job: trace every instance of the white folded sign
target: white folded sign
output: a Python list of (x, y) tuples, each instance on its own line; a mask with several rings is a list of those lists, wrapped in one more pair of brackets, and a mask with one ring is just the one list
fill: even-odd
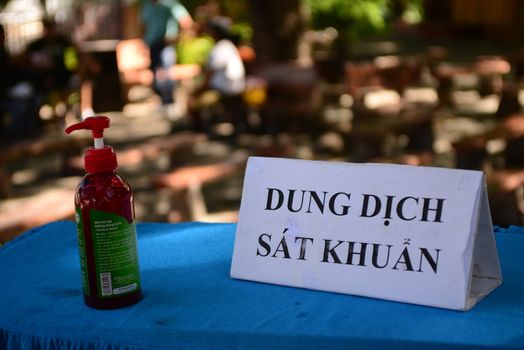
[(398, 301), (458, 310), (468, 310), (501, 283), (502, 279), (492, 226), (483, 172), (440, 168), (377, 164), (357, 164), (256, 157), (250, 157), (246, 171), (230, 275), (235, 278)]

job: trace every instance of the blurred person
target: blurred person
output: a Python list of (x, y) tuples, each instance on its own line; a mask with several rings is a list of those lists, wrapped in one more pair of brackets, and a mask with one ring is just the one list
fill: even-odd
[(202, 129), (202, 110), (210, 108), (212, 104), (221, 103), (227, 118), (238, 127), (243, 120), (238, 107), (243, 104), (242, 95), (244, 93), (246, 85), (246, 79), (244, 65), (238, 49), (234, 42), (238, 39), (231, 31), (232, 22), (228, 17), (216, 16), (209, 20), (205, 29), (215, 42), (210, 52), (206, 63), (204, 66), (204, 77), (203, 82), (199, 88), (194, 92), (193, 100), (190, 104), (190, 109), (193, 125), (195, 129)]
[(245, 72), (242, 60), (238, 49), (235, 43), (238, 38), (231, 31), (232, 21), (226, 17), (218, 16), (211, 19), (207, 26), (208, 32), (215, 42), (210, 52), (204, 68), (205, 78), (200, 90), (212, 89), (218, 91), (221, 95), (228, 96), (234, 96), (242, 94), (245, 88)]
[(185, 7), (176, 0), (145, 0), (141, 8), (140, 18), (144, 27), (144, 33), (143, 38), (150, 50), (150, 69), (155, 73), (154, 88), (156, 92), (160, 97), (163, 105), (173, 104), (174, 100), (174, 92), (175, 82), (170, 77), (167, 70), (176, 63), (176, 53), (174, 45), (179, 36), (179, 32), (189, 30), (193, 23), (192, 19)]
[(59, 94), (61, 98), (64, 98), (63, 94), (69, 91), (76, 66), (76, 50), (72, 42), (65, 36), (58, 33), (55, 21), (46, 18), (43, 22), (43, 33), (41, 37), (28, 44), (25, 53), (29, 66), (32, 71), (34, 85), (38, 92), (44, 97), (48, 97), (54, 93)]
[(39, 126), (39, 121), (37, 113), (37, 104), (33, 87), (28, 80), (27, 72), (20, 68), (19, 66), (9, 54), (5, 46), (6, 38), (4, 29), (0, 24), (0, 128), (1, 140), (11, 140), (33, 136), (38, 132)]

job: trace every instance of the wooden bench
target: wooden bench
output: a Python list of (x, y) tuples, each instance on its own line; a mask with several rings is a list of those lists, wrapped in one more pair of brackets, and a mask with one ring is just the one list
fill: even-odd
[(34, 227), (42, 225), (52, 221), (70, 219), (74, 219), (74, 190), (70, 189), (51, 189), (32, 196), (6, 201), (0, 204), (0, 244), (12, 239), (18, 235)]
[(407, 56), (403, 57), (397, 56), (378, 56), (373, 61), (353, 62), (347, 61), (344, 66), (345, 82), (347, 86), (347, 90), (356, 100), (360, 99), (365, 91), (370, 88), (382, 88), (391, 89), (402, 95), (406, 87), (415, 85), (420, 82), (422, 69), (422, 58), (418, 56)]
[(64, 166), (66, 166), (68, 158), (81, 153), (82, 150), (90, 144), (91, 140), (89, 137), (77, 137), (63, 136), (58, 134), (40, 138), (21, 141), (9, 144), (0, 149), (0, 198), (4, 198), (9, 197), (11, 185), (11, 174), (9, 173), (8, 166), (15, 163), (28, 158), (36, 158), (51, 154), (59, 154), (62, 158)]
[(524, 169), (506, 169), (494, 171), (487, 176), (488, 197), (489, 197), (491, 212), (494, 224), (502, 226), (517, 225), (524, 225)]
[[(522, 160), (522, 153), (519, 142), (524, 136), (524, 114), (518, 113), (507, 116), (501, 120), (491, 129), (481, 134), (464, 137), (453, 144), (455, 150), (457, 167), (466, 169), (485, 170), (492, 217), (495, 224), (500, 225), (524, 225), (524, 170)], [(502, 141), (505, 145), (504, 151), (499, 151), (494, 154), (489, 150), (488, 143), (493, 141), (498, 142)], [(510, 145), (514, 145), (516, 154), (511, 156), (512, 152), (508, 152)], [(501, 157), (504, 161), (504, 165), (497, 164)], [(518, 158), (512, 161), (513, 156)]]
[[(202, 193), (202, 188), (204, 185), (220, 181), (237, 174), (240, 174), (244, 169), (247, 161), (247, 157), (244, 153), (234, 156), (227, 160), (212, 164), (184, 166), (180, 167), (169, 173), (156, 175), (152, 179), (153, 186), (158, 189), (166, 188), (170, 190), (172, 199), (171, 211), (169, 217), (170, 222), (191, 221), (217, 221), (217, 216), (208, 214), (207, 206)], [(221, 215), (223, 220), (225, 214), (227, 218), (226, 221), (234, 221), (237, 214), (228, 212)]]
[(292, 157), (296, 151), (294, 147), (289, 145), (270, 145), (258, 147), (251, 155), (240, 151), (231, 155), (228, 159), (210, 164), (191, 165), (179, 167), (168, 173), (162, 174), (158, 174), (152, 177), (152, 186), (159, 190), (164, 189), (169, 190), (171, 197), (171, 210), (169, 217), (169, 222), (192, 221), (217, 222), (231, 222), (236, 221), (238, 214), (237, 210), (231, 211), (223, 211), (216, 213), (212, 213), (208, 212), (207, 205), (202, 190), (203, 186), (222, 181), (237, 176), (243, 175), (247, 162), (248, 156), (253, 155), (269, 157)]
[[(172, 164), (180, 163), (191, 155), (191, 150), (196, 144), (207, 141), (207, 136), (203, 134), (199, 134), (190, 132), (184, 132), (171, 135), (163, 136), (159, 136), (145, 142), (135, 145), (128, 146), (122, 149), (117, 149), (116, 152), (119, 166), (136, 166), (146, 161), (150, 161), (156, 159), (162, 154), (169, 153)], [(68, 165), (74, 169), (83, 169), (83, 157), (77, 156), (70, 159)]]
[(0, 165), (4, 165), (10, 162), (15, 162), (28, 157), (37, 157), (52, 153), (70, 153), (73, 151), (81, 150), (91, 143), (91, 139), (87, 137), (53, 136), (49, 136), (36, 139), (20, 141), (15, 143), (10, 144), (0, 150)]

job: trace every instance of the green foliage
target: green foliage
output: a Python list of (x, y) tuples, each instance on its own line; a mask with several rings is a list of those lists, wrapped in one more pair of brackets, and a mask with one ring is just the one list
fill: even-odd
[(75, 71), (79, 66), (79, 58), (75, 48), (71, 46), (70, 46), (65, 49), (63, 56), (63, 59), (65, 67), (70, 71)]
[(177, 59), (178, 63), (187, 64), (198, 64), (203, 65), (206, 61), (209, 53), (213, 45), (213, 39), (207, 36), (192, 38), (185, 38), (180, 40), (177, 45)]
[(253, 35), (253, 30), (250, 24), (246, 22), (241, 22), (243, 23), (236, 23), (231, 27), (232, 32), (240, 38), (240, 42), (243, 43), (247, 43), (251, 42)]
[(249, 15), (249, 4), (247, 0), (220, 0), (219, 3), (222, 10), (225, 15), (233, 19), (235, 23), (245, 23), (250, 20)]
[(386, 19), (388, 14), (388, 0), (305, 0), (311, 11), (311, 23), (314, 29), (322, 29), (328, 27), (334, 27), (339, 31), (339, 35), (347, 39), (356, 39), (363, 36), (383, 32), (387, 27)]
[(418, 23), (422, 21), (424, 17), (424, 0), (408, 0), (406, 6), (406, 10), (403, 16), (404, 20), (408, 23)]

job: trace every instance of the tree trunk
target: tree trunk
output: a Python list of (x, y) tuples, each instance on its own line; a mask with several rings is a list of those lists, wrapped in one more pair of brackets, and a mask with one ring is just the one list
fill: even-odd
[(262, 63), (269, 62), (284, 62), (298, 58), (297, 55), (298, 42), (304, 30), (304, 20), (301, 11), (301, 0), (280, 0), (276, 1), (260, 0), (249, 0), (250, 15), (254, 31), (253, 41), (257, 55), (257, 60)]

